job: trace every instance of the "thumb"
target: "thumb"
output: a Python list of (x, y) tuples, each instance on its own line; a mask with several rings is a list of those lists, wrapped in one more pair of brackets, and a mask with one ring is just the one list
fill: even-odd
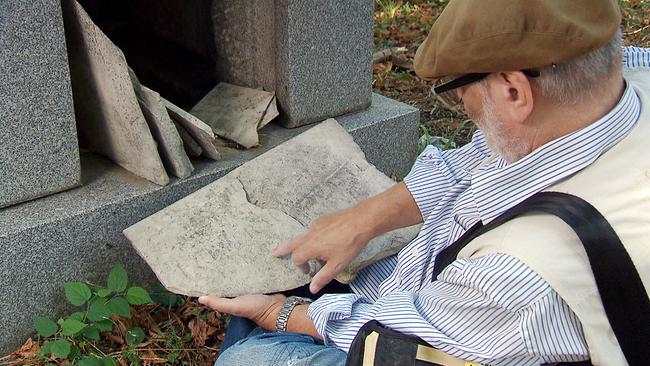
[(222, 298), (214, 296), (201, 296), (198, 300), (200, 304), (206, 305), (216, 311), (221, 313), (225, 313), (235, 315), (240, 315), (235, 313), (237, 308), (235, 305), (235, 301), (232, 299)]

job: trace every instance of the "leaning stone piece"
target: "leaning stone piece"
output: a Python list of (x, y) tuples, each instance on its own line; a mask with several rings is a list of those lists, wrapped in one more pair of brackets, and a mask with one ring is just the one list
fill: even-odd
[(277, 106), (277, 98), (274, 96), (271, 101), (260, 122), (257, 129), (260, 130), (274, 119), (279, 116), (279, 112)]
[(182, 179), (190, 176), (194, 168), (184, 149), (182, 140), (167, 111), (165, 106), (158, 93), (140, 84), (133, 80), (137, 98), (152, 133), (158, 143), (158, 147), (166, 167), (175, 176)]
[(211, 126), (214, 133), (238, 143), (246, 148), (250, 148), (259, 144), (258, 128), (266, 111), (274, 96), (273, 93), (260, 90), (241, 87), (226, 83), (220, 83), (192, 108), (190, 113)]
[[(223, 296), (234, 296), (249, 293), (267, 293), (291, 289), (310, 282), (311, 277), (294, 266), (289, 258), (273, 258), (270, 253), (278, 245), (303, 232), (312, 221), (323, 214), (350, 206), (355, 202), (381, 192), (394, 183), (366, 161), (363, 153), (343, 128), (335, 121), (330, 119), (234, 170), (224, 177), (123, 231), (136, 250), (148, 263), (161, 281), (170, 291), (193, 296), (208, 294)], [(356, 272), (364, 265), (396, 252), (410, 241), (419, 231), (413, 227), (384, 235), (371, 241), (368, 247), (349, 267)], [(319, 269), (312, 264), (312, 273)]]
[(156, 144), (138, 104), (128, 72), (128, 68), (123, 54), (93, 22), (83, 8), (75, 0), (64, 0), (62, 4), (64, 11), (65, 26), (69, 57), (77, 125), (81, 144), (88, 149), (105, 155), (121, 166), (137, 175), (164, 186), (169, 180), (157, 150)]
[(183, 142), (183, 145), (188, 156), (194, 157), (198, 157), (202, 154), (203, 150), (192, 136), (180, 125), (176, 121), (172, 120), (177, 130), (180, 137)]
[(221, 156), (214, 143), (215, 141), (215, 136), (210, 126), (209, 126), (199, 119), (174, 104), (163, 98), (163, 100), (170, 116), (178, 123), (187, 130), (189, 134), (193, 137), (203, 150), (203, 155), (214, 160), (220, 160)]

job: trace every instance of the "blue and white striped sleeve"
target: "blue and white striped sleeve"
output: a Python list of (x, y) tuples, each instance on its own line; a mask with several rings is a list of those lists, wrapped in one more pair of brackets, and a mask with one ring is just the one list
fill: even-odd
[(631, 69), (646, 68), (650, 68), (650, 48), (643, 48), (630, 46), (623, 48), (623, 68)]
[(437, 280), (426, 285), (417, 292), (397, 290), (372, 302), (358, 294), (335, 294), (325, 295), (310, 305), (309, 314), (326, 344), (347, 351), (359, 328), (369, 320), (375, 319), (385, 326), (405, 334), (418, 336), (436, 348), (463, 360), (502, 365), (537, 365), (543, 363), (565, 361), (578, 361), (588, 358), (587, 348), (579, 321), (576, 316), (550, 286), (537, 274), (515, 258), (502, 254), (475, 258), (459, 259), (441, 273)]
[(421, 211), (422, 217), (426, 218), (440, 198), (456, 183), (462, 179), (468, 172), (476, 167), (491, 154), (481, 131), (477, 130), (473, 137), (472, 141), (461, 148), (444, 151), (430, 145), (419, 155), (410, 172), (404, 180), (406, 185)]

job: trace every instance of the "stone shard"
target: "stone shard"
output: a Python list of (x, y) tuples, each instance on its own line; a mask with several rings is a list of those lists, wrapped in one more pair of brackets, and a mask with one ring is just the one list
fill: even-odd
[(158, 149), (167, 169), (175, 176), (182, 179), (187, 178), (193, 172), (194, 168), (184, 149), (182, 140), (168, 113), (166, 108), (159, 94), (134, 80), (133, 81), (134, 87), (138, 101), (143, 112), (146, 120), (155, 139), (158, 143)]
[(160, 185), (166, 185), (169, 181), (154, 140), (135, 96), (124, 55), (92, 21), (83, 8), (75, 0), (65, 0), (62, 2), (69, 57), (77, 127), (81, 145), (90, 150), (105, 155), (119, 165), (135, 174)]
[(274, 96), (271, 101), (260, 122), (257, 129), (260, 130), (274, 119), (279, 116), (279, 112), (277, 106), (277, 98)]
[[(358, 201), (384, 191), (394, 183), (365, 160), (363, 153), (344, 129), (334, 120), (330, 119), (232, 171), (224, 177), (126, 229), (124, 234), (169, 290), (191, 296), (210, 294), (221, 296), (234, 296), (249, 293), (270, 293), (294, 288), (309, 282), (312, 278), (294, 266), (289, 258), (275, 258), (270, 255), (273, 248), (299, 234), (316, 218), (331, 211), (348, 207)], [(352, 263), (343, 277), (348, 280), (359, 270), (370, 263), (397, 252), (417, 235), (418, 227), (411, 227), (383, 235), (371, 241), (365, 251)], [(319, 269), (315, 263), (311, 263), (312, 274)]]
[(214, 160), (220, 160), (221, 156), (214, 143), (215, 141), (215, 136), (210, 126), (209, 126), (196, 117), (163, 98), (163, 101), (171, 117), (180, 125), (186, 129), (189, 134), (193, 137), (203, 150), (203, 155)]
[(198, 157), (202, 154), (203, 150), (195, 139), (180, 125), (174, 120), (172, 120), (183, 142), (183, 145), (188, 156), (194, 157)]
[(208, 124), (216, 134), (231, 140), (247, 148), (259, 145), (258, 127), (274, 96), (272, 93), (261, 90), (247, 88), (221, 82), (191, 109), (190, 113)]

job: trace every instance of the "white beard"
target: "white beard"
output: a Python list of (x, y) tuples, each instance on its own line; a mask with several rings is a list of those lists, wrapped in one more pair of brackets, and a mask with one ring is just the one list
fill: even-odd
[(491, 149), (509, 163), (515, 162), (526, 156), (531, 150), (531, 146), (522, 139), (518, 138), (511, 133), (509, 128), (500, 120), (493, 101), (490, 96), (487, 88), (483, 86), (483, 108), (480, 115), (475, 118), (476, 123), (480, 128), (484, 134), (486, 142)]

